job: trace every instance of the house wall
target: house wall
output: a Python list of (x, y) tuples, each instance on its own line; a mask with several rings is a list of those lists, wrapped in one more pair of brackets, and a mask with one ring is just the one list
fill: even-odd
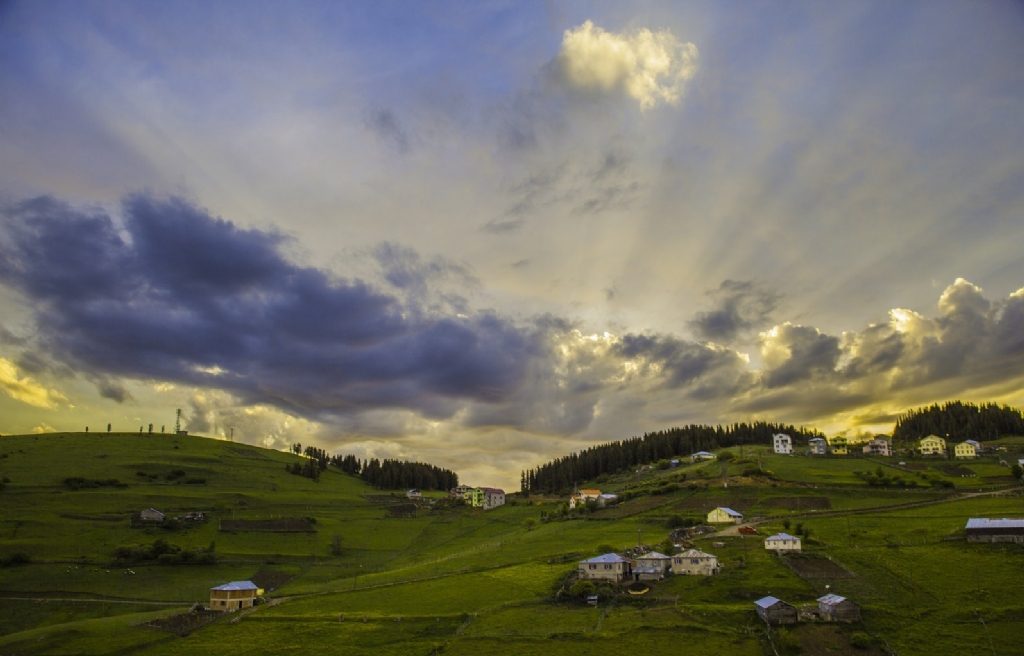
[(715, 509), (708, 513), (707, 521), (710, 523), (740, 523), (741, 518), (735, 518), (720, 509)]
[(581, 579), (592, 580), (607, 580), (615, 582), (620, 582), (631, 574), (631, 568), (628, 563), (581, 563), (579, 567), (579, 575)]
[(706, 576), (718, 574), (719, 570), (717, 558), (683, 558), (676, 556), (672, 560), (671, 570), (674, 574), (685, 575), (701, 575)]
[(756, 607), (758, 615), (767, 621), (772, 624), (792, 624), (797, 622), (797, 613), (796, 608), (787, 604), (779, 603), (767, 609)]
[(801, 551), (801, 542), (792, 540), (765, 540), (765, 550), (788, 551)]
[(230, 611), (253, 606), (256, 595), (256, 590), (211, 590), (210, 607), (211, 610), (223, 610)]
[(1024, 532), (1018, 531), (1016, 532), (1012, 529), (993, 530), (977, 529), (969, 529), (967, 533), (967, 541), (972, 542), (1003, 543), (1011, 543), (1024, 544)]

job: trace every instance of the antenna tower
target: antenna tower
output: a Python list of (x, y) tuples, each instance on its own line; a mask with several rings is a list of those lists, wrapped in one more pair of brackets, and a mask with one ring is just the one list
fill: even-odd
[(181, 430), (181, 409), (179, 408), (176, 412), (175, 434), (179, 434)]

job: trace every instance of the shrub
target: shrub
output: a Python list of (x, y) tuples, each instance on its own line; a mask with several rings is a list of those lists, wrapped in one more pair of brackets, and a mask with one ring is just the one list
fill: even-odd
[(718, 460), (721, 462), (730, 462), (736, 458), (735, 454), (727, 450), (723, 450), (718, 455)]
[(596, 587), (593, 582), (586, 580), (577, 580), (572, 585), (569, 591), (571, 595), (583, 598), (593, 595), (596, 591)]
[(873, 641), (867, 633), (863, 632), (854, 632), (850, 638), (850, 644), (854, 647), (860, 649), (867, 649), (871, 647)]

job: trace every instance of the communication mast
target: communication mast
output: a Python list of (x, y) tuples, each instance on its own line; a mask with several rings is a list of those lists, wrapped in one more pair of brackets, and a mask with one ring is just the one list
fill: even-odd
[(181, 410), (179, 407), (176, 412), (175, 434), (181, 434)]

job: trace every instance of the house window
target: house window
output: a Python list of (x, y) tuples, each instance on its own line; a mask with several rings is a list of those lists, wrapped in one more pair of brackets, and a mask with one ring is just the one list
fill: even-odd
[(695, 559), (691, 559), (691, 564), (699, 564), (699, 559), (693, 558)]
[(610, 564), (605, 564), (604, 569), (606, 570), (610, 570), (612, 569), (612, 565)]
[(590, 570), (594, 570), (597, 568), (595, 564), (590, 564), (589, 567)]

